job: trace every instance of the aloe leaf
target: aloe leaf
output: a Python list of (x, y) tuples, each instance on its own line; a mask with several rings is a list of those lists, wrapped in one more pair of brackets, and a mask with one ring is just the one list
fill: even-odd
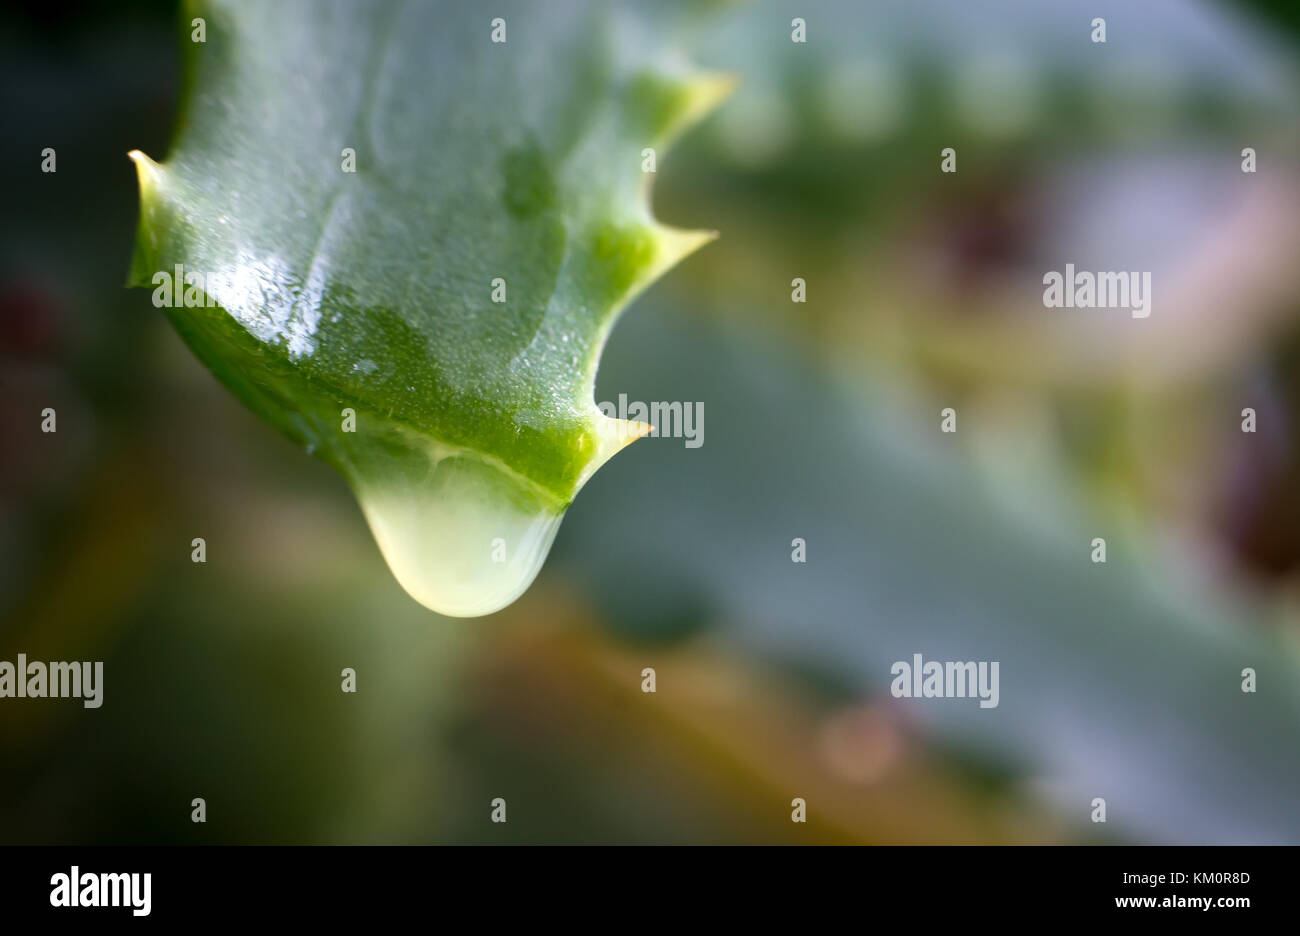
[(463, 616), (490, 613), (518, 597), (539, 570), (565, 509), (596, 468), (648, 427), (605, 417), (593, 403), (594, 376), (605, 339), (619, 311), (661, 273), (713, 235), (665, 227), (649, 211), (646, 148), (655, 154), (724, 95), (731, 81), (677, 66), (653, 14), (583, 2), (406, 3), (206, 1), (187, 8), (183, 25), (187, 86), (177, 138), (164, 163), (136, 152), (142, 212), (129, 285), (147, 286), (197, 356), (255, 412), (340, 470), (353, 488), (394, 574), (412, 596), (437, 612)]

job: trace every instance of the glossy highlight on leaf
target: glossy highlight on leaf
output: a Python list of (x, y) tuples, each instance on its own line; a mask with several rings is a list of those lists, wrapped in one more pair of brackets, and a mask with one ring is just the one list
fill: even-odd
[[(651, 5), (615, 10), (596, 2), (429, 3), (207, 1), (189, 4), (183, 16), (187, 91), (176, 141), (162, 163), (134, 151), (141, 189), (141, 218), (129, 284), (148, 287), (179, 265), (202, 276), (207, 302), (165, 308), (177, 331), (214, 374), (261, 416), (340, 470), (353, 488), (394, 574), (416, 600), (443, 614), (476, 615), (498, 610), (522, 593), (540, 568), (565, 509), (592, 472), (645, 427), (622, 426), (597, 410), (591, 394), (601, 349), (619, 311), (652, 281), (713, 234), (667, 228), (652, 217), (641, 153), (662, 146), (726, 95), (730, 79), (680, 71)], [(205, 18), (206, 42), (190, 41), (192, 18)], [(506, 21), (506, 42), (491, 41), (496, 17)], [(354, 431), (344, 431), (343, 410), (355, 412)]]

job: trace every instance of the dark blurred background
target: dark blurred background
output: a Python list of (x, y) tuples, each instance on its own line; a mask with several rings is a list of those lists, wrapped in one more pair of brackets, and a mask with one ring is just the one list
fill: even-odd
[[(539, 581), (515, 606), (484, 620), (441, 619), (410, 600), (390, 575), (343, 480), (252, 416), (198, 364), (142, 290), (124, 290), (138, 196), (129, 149), (165, 155), (179, 96), (175, 3), (10, 3), (0, 15), (3, 224), (0, 245), (0, 659), (104, 660), (104, 707), (88, 711), (73, 701), (0, 700), (0, 842), (1300, 842), (1300, 450), (1300, 264), (1300, 8), (1289, 2), (753, 2), (711, 12), (681, 38), (694, 61), (741, 75), (741, 90), (661, 162), (654, 202), (663, 221), (722, 233), (629, 308), (605, 352), (596, 399), (705, 401), (704, 447), (646, 438), (599, 471), (574, 503)], [(1095, 270), (1152, 270), (1156, 291), (1150, 320), (1043, 309), (1041, 275), (1068, 260)], [(1001, 661), (1000, 707), (891, 699), (889, 665), (918, 651), (928, 659)], [(808, 18), (809, 46), (788, 41), (792, 16)], [(1086, 42), (1092, 17), (1108, 17), (1107, 45)], [(959, 410), (957, 435), (938, 433), (940, 408)], [(937, 173), (942, 147), (958, 149), (958, 174)], [(807, 278), (808, 303), (789, 302), (791, 277)], [(1108, 563), (1089, 562), (1092, 537), (1108, 539)], [(790, 823), (791, 798), (808, 800), (808, 823)], [(356, 668), (358, 693), (339, 692), (341, 668)], [(488, 821), (496, 796), (508, 799), (509, 823)], [(1257, 669), (1259, 692), (1241, 693), (1242, 668)], [(807, 540), (808, 563), (790, 562), (792, 538)], [(1245, 146), (1258, 150), (1259, 172), (1240, 172)], [(1258, 410), (1258, 433), (1240, 432), (1245, 406)], [(641, 693), (643, 667), (656, 667), (658, 692)], [(40, 432), (43, 408), (56, 408), (58, 433)], [(192, 798), (207, 800), (207, 823), (190, 822)], [(57, 173), (39, 171), (43, 148), (56, 148)], [(207, 563), (191, 563), (191, 539), (206, 539)], [(1094, 797), (1107, 799), (1107, 823), (1090, 822)]]

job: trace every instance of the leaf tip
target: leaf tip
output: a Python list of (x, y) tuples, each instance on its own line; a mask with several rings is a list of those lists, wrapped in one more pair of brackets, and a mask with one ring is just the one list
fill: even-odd
[(152, 188), (154, 183), (163, 172), (163, 168), (140, 149), (133, 149), (127, 153), (128, 158), (135, 164), (138, 178), (142, 191)]
[(616, 454), (631, 443), (651, 433), (655, 427), (645, 422), (607, 416), (597, 408), (595, 416), (595, 427), (598, 440), (596, 454), (590, 461), (577, 486), (579, 489), (595, 471)]
[(653, 138), (658, 145), (666, 145), (678, 138), (682, 133), (718, 107), (734, 90), (739, 82), (738, 75), (722, 72), (695, 72), (686, 76), (669, 78), (649, 75), (637, 88), (640, 108), (646, 113), (651, 125)]
[(719, 234), (718, 230), (702, 229), (684, 229), (656, 223), (655, 227), (659, 249), (659, 260), (654, 273), (656, 277), (702, 247), (718, 238)]
[(720, 106), (738, 87), (741, 80), (738, 74), (730, 72), (704, 72), (697, 75), (693, 80), (692, 106), (688, 113), (691, 119), (688, 123), (701, 118)]

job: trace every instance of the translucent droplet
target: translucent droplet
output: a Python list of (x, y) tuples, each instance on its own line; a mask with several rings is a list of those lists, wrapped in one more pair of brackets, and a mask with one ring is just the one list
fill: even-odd
[(559, 527), (565, 505), (508, 469), (470, 453), (429, 443), (426, 470), (410, 470), (409, 458), (403, 457), (352, 478), (360, 504), (378, 544), (395, 577), (412, 597), (436, 613), (461, 617), (487, 615), (508, 605), (527, 589), (541, 568)]
[[(508, 606), (530, 586), (545, 561), (568, 503), (487, 455), (445, 444), (403, 428), (389, 426), (365, 436), (334, 436), (334, 440), (355, 443), (345, 448), (334, 447), (331, 459), (350, 480), (372, 532), (395, 578), (415, 600), (437, 613), (458, 617), (485, 616)], [(650, 429), (648, 425), (607, 418), (592, 407), (597, 447), (574, 491), (615, 452)]]

